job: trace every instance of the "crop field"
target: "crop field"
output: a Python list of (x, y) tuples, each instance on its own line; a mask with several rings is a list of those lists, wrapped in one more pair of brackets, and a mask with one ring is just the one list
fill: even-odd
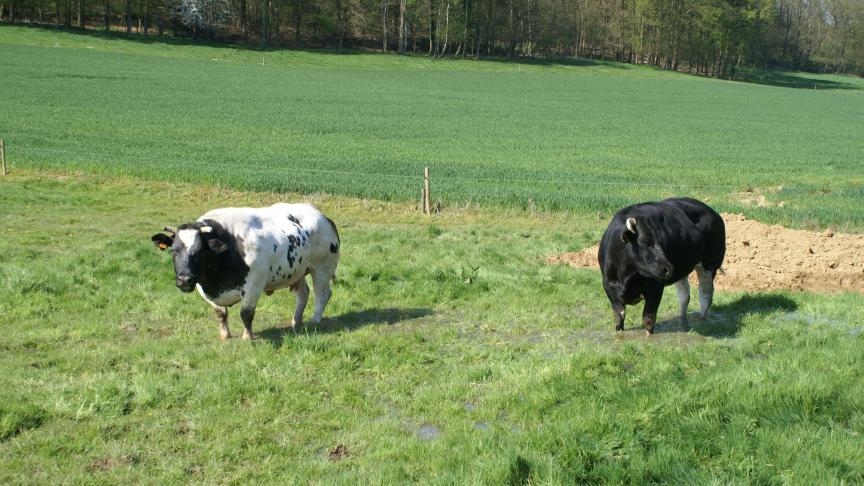
[[(598, 271), (548, 264), (547, 256), (580, 251), (597, 242), (613, 209), (639, 200), (687, 194), (769, 224), (864, 233), (864, 136), (864, 80), (836, 76), (749, 71), (744, 82), (727, 82), (595, 61), (570, 60), (518, 62), (429, 59), (351, 52), (260, 51), (0, 26), (0, 138), (5, 138), (12, 171), (0, 183), (0, 484), (407, 484), (643, 484), (864, 484), (864, 298), (857, 292), (718, 291), (710, 318), (679, 332), (675, 291), (668, 288), (658, 313), (658, 333), (647, 339), (638, 324), (639, 306), (628, 311), (627, 331), (616, 334)], [(213, 310), (195, 294), (181, 294), (174, 286), (170, 256), (154, 249), (149, 237), (164, 226), (189, 222), (215, 206), (263, 206), (277, 201), (311, 201), (338, 224), (342, 242), (338, 281), (321, 325), (289, 330), (295, 298), (285, 290), (260, 300), (255, 320), (256, 341), (220, 340)], [(417, 214), (421, 175), (429, 165), (442, 212), (429, 216)], [(234, 307), (228, 320), (235, 337), (242, 325)]]
[[(246, 190), (320, 192), (399, 201), (418, 201), (423, 166), (431, 167), (434, 195), (445, 206), (473, 204), (608, 212), (631, 202), (680, 194), (707, 198), (721, 210), (742, 211), (761, 220), (789, 226), (864, 230), (864, 177), (860, 156), (863, 152), (864, 80), (849, 77), (753, 72), (746, 76), (752, 83), (722, 81), (597, 61), (559, 60), (512, 62), (432, 59), (358, 53), (266, 52), (175, 43), (150, 43), (119, 38), (1, 26), (0, 132), (7, 141), (10, 157), (21, 166), (74, 168), (168, 180), (215, 183)], [(766, 204), (743, 204), (741, 194), (754, 192), (766, 197)]]

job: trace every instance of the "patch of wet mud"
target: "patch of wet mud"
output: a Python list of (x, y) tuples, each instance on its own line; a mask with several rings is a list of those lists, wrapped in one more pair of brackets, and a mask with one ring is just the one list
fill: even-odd
[(418, 430), (417, 433), (418, 438), (422, 441), (430, 441), (439, 438), (441, 435), (441, 430), (437, 427), (431, 424), (426, 423), (421, 425)]
[(784, 322), (803, 322), (810, 325), (823, 324), (833, 326), (841, 326), (846, 327), (846, 323), (838, 320), (826, 317), (813, 315), (798, 311), (791, 311), (793, 312), (788, 312), (778, 317), (777, 321)]
[(579, 329), (557, 328), (519, 332), (500, 330), (492, 332), (474, 328), (462, 328), (457, 331), (458, 338), (494, 345), (527, 345), (537, 348), (539, 352), (549, 357), (571, 353), (581, 347), (610, 347), (626, 342), (644, 342), (657, 345), (689, 346), (702, 343), (713, 338), (694, 332), (682, 331), (677, 320), (657, 323), (654, 334), (647, 336), (643, 327), (631, 327), (619, 332), (613, 330), (610, 321), (608, 329), (586, 328)]
[[(864, 293), (864, 236), (860, 235), (836, 233), (832, 231), (819, 232), (789, 229), (778, 225), (770, 225), (747, 219), (742, 214), (722, 214), (726, 227), (727, 249), (722, 271), (715, 280), (715, 286), (720, 289), (765, 291), (765, 290), (855, 291)], [(551, 264), (565, 264), (578, 268), (598, 269), (597, 255), (600, 247), (596, 245), (582, 251), (549, 256), (546, 261)]]

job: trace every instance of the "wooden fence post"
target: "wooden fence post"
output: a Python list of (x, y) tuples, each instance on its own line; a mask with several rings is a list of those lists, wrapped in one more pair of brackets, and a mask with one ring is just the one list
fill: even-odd
[(5, 177), (8, 173), (6, 160), (5, 153), (5, 144), (4, 139), (0, 138), (0, 161), (2, 161), (2, 166), (3, 174)]
[(429, 168), (425, 167), (424, 170), (424, 175), (423, 198), (423, 214), (431, 214), (430, 192)]

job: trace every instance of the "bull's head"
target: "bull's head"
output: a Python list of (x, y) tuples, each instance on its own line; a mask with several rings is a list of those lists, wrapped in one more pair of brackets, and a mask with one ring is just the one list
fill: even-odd
[(161, 250), (170, 249), (173, 258), (176, 281), (176, 285), (182, 292), (191, 292), (199, 281), (204, 264), (211, 256), (225, 252), (228, 248), (224, 230), (216, 222), (207, 221), (185, 224), (175, 229), (166, 227), (163, 231), (152, 236), (151, 241)]
[(654, 279), (665, 280), (671, 277), (673, 272), (673, 266), (665, 254), (664, 250), (656, 239), (653, 231), (647, 224), (630, 216), (626, 221), (626, 228), (622, 231), (621, 238), (627, 249), (631, 263), (641, 275)]

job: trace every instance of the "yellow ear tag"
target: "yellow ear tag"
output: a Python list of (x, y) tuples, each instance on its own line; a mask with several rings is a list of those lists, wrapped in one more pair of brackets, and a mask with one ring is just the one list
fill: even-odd
[(167, 248), (167, 245), (164, 243), (159, 243), (158, 247), (159, 245), (160, 250), (163, 250)]

